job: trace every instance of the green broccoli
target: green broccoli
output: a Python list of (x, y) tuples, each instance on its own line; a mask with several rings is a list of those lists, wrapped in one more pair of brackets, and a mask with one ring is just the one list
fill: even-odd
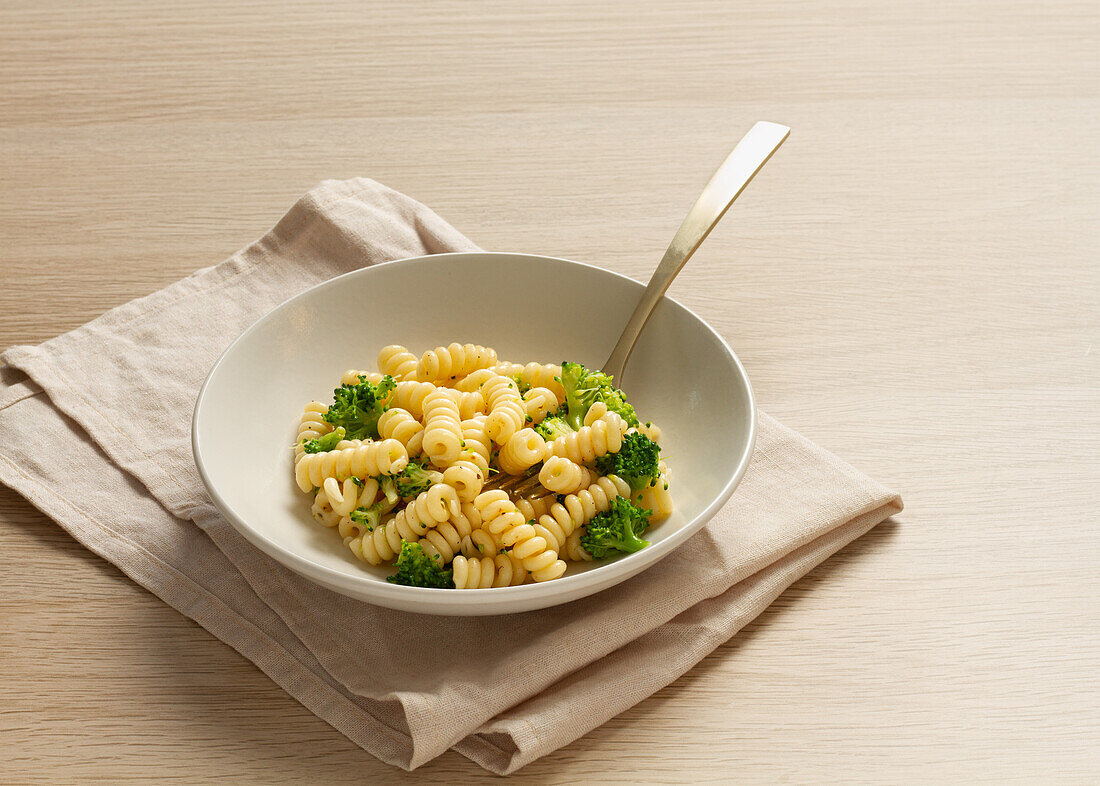
[(385, 476), (380, 479), (380, 488), (384, 497), (368, 507), (358, 507), (349, 514), (350, 519), (364, 528), (366, 532), (372, 532), (380, 523), (383, 514), (392, 510), (399, 500), (395, 482), (393, 476)]
[(623, 437), (622, 445), (619, 452), (602, 456), (596, 460), (594, 467), (597, 473), (601, 475), (615, 474), (629, 484), (633, 492), (637, 492), (652, 483), (659, 474), (659, 446), (640, 432), (631, 432)]
[(330, 451), (334, 449), (339, 442), (345, 438), (346, 430), (342, 427), (338, 427), (326, 435), (310, 440), (303, 439), (302, 445), (305, 453), (309, 454)]
[(376, 385), (368, 381), (365, 376), (360, 375), (358, 384), (345, 384), (334, 391), (334, 402), (323, 416), (325, 421), (345, 428), (348, 439), (378, 438), (377, 421), (386, 408), (385, 402), (396, 386), (396, 381), (388, 374)]
[(527, 382), (519, 375), (515, 375), (510, 378), (515, 381), (519, 392), (522, 395), (526, 394), (531, 389), (531, 385)]
[(397, 493), (404, 498), (412, 498), (425, 491), (431, 486), (442, 481), (442, 474), (436, 471), (427, 469), (423, 463), (410, 460), (404, 470), (395, 477)]
[(380, 523), (382, 515), (382, 504), (376, 503), (368, 507), (359, 507), (352, 511), (349, 516), (352, 521), (362, 527), (365, 532), (372, 532)]
[(534, 427), (534, 431), (544, 438), (544, 440), (551, 442), (558, 437), (567, 435), (575, 432), (560, 414), (554, 414), (548, 416), (540, 423)]
[(651, 544), (640, 537), (648, 527), (648, 518), (650, 511), (639, 507), (620, 496), (612, 500), (608, 511), (596, 515), (589, 521), (581, 538), (581, 546), (596, 559), (602, 559), (613, 552), (636, 552)]
[(436, 560), (425, 553), (420, 543), (410, 543), (403, 540), (400, 553), (394, 565), (397, 569), (395, 574), (387, 578), (388, 582), (410, 586), (446, 589), (455, 589), (452, 570), (443, 568)]
[(612, 377), (601, 371), (592, 371), (580, 364), (566, 361), (562, 363), (561, 382), (565, 390), (566, 421), (573, 430), (579, 430), (583, 425), (584, 418), (590, 407), (598, 401), (602, 401), (610, 411), (618, 414), (632, 427), (637, 427), (639, 422), (633, 406), (628, 403), (622, 391), (614, 387)]
[(400, 499), (400, 495), (397, 489), (396, 481), (394, 476), (382, 476), (380, 482), (380, 489), (383, 495), (385, 503), (388, 503), (388, 509), (392, 509)]

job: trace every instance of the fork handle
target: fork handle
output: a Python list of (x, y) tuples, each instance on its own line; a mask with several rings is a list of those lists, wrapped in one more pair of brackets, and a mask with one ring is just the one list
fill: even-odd
[(761, 120), (744, 136), (710, 180), (678, 229), (602, 370), (620, 380), (626, 363), (638, 337), (656, 305), (674, 279), (747, 185), (789, 135), (790, 127)]

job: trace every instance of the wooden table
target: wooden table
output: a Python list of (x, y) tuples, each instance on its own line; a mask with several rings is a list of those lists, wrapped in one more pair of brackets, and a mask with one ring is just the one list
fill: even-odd
[[(746, 364), (763, 408), (903, 493), (908, 509), (797, 583), (761, 618), (679, 681), (576, 743), (520, 771), (531, 782), (601, 781), (954, 780), (1095, 780), (1099, 777), (1098, 506), (1100, 472), (1100, 166), (1100, 17), (1092, 0), (1038, 4), (983, 1), (590, 3), (350, 2), (318, 11), (300, 3), (7, 2), (0, 9), (0, 346), (41, 341), (218, 260), (260, 235), (305, 190), (323, 178), (368, 175), (423, 200), (485, 248), (565, 255), (645, 278), (708, 174), (755, 119), (788, 123), (795, 131), (672, 290), (726, 335)], [(281, 692), (250, 663), (92, 555), (8, 489), (0, 489), (0, 781), (430, 782), (491, 780), (455, 753), (408, 776), (376, 761)]]

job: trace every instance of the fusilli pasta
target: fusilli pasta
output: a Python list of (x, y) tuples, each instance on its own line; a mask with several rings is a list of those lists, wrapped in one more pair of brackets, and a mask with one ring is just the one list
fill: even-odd
[(350, 477), (366, 478), (372, 476), (397, 474), (408, 464), (408, 455), (403, 445), (395, 439), (386, 439), (379, 442), (370, 442), (352, 445), (353, 440), (342, 444), (350, 444), (346, 448), (312, 454), (303, 454), (296, 463), (295, 474), (299, 487), (304, 491), (322, 485), (325, 479), (331, 477), (341, 481)]
[(596, 515), (608, 510), (611, 500), (620, 496), (629, 498), (631, 490), (628, 484), (614, 475), (601, 478), (587, 488), (566, 496), (562, 502), (555, 502), (546, 514), (542, 515), (535, 526), (536, 531), (559, 552), (563, 548), (569, 535), (577, 528), (588, 522)]
[(608, 412), (600, 419), (566, 436), (559, 437), (551, 443), (549, 453), (555, 456), (565, 457), (578, 464), (591, 462), (605, 454), (618, 452), (622, 444), (622, 437), (627, 425), (618, 414)]
[(525, 428), (514, 433), (501, 450), (498, 459), (500, 468), (503, 472), (514, 475), (521, 474), (531, 467), (543, 460), (547, 449), (545, 441), (533, 429)]
[(391, 581), (422, 586), (484, 589), (555, 580), (566, 572), (568, 563), (644, 547), (647, 515), (651, 527), (672, 513), (668, 468), (658, 459), (660, 431), (652, 422), (640, 423), (620, 391), (608, 387), (610, 378), (575, 364), (510, 363), (498, 360), (495, 350), (475, 344), (451, 343), (417, 356), (402, 345), (387, 345), (378, 354), (378, 372), (351, 368), (342, 377), (331, 407), (314, 400), (299, 417), (293, 458), (295, 483), (305, 492), (312, 492), (311, 515), (320, 525), (337, 531), (345, 546), (360, 560), (373, 566), (396, 562)]
[(390, 375), (398, 382), (415, 378), (418, 362), (416, 357), (403, 346), (397, 345), (390, 345), (383, 348), (379, 353), (377, 363), (380, 372), (384, 375)]
[(496, 364), (497, 356), (494, 350), (478, 345), (453, 343), (446, 347), (439, 347), (423, 354), (417, 367), (416, 376), (418, 380), (438, 383), (467, 375), (479, 369), (487, 368)]

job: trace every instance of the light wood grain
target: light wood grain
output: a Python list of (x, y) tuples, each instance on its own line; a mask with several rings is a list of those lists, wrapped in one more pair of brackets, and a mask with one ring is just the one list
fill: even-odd
[[(1100, 23), (1094, 2), (792, 2), (586, 3), (349, 2), (322, 9), (296, 3), (73, 3), (38, 0), (0, 5), (0, 346), (43, 340), (222, 258), (259, 235), (305, 190), (324, 177), (370, 176), (421, 199), (486, 248), (573, 256), (644, 278), (701, 186), (737, 138), (758, 118), (790, 124), (795, 132), (671, 290), (727, 336), (746, 364), (763, 408), (903, 493), (908, 508), (787, 591), (760, 619), (675, 684), (572, 745), (520, 771), (528, 781), (742, 781), (1097, 780), (1100, 725), (1097, 544), (1100, 477), (1100, 163)], [(377, 762), (295, 703), (241, 657), (79, 546), (8, 489), (0, 500), (0, 781), (443, 782), (491, 780), (454, 753), (407, 775)]]

